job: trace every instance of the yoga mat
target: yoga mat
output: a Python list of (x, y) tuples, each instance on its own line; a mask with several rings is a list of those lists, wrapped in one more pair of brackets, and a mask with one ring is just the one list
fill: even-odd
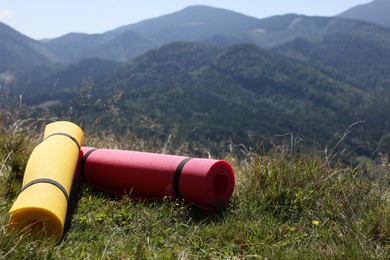
[(212, 208), (224, 205), (230, 200), (235, 186), (235, 178), (233, 170), (230, 164), (226, 161), (170, 155), (141, 152), (120, 150), (101, 149), (97, 149), (90, 147), (81, 147), (81, 158), (78, 169), (79, 178), (83, 178), (85, 182), (95, 188), (117, 195), (128, 195), (132, 198), (137, 199), (160, 199), (166, 197), (175, 197), (182, 198), (202, 208)]
[(40, 232), (49, 237), (53, 237), (58, 242), (61, 240), (63, 232), (69, 196), (73, 180), (79, 157), (80, 149), (83, 139), (83, 132), (77, 125), (70, 122), (62, 121), (47, 124), (44, 133), (44, 139), (33, 151), (29, 159), (25, 170), (21, 192), (10, 210), (11, 216), (9, 222), (11, 228), (20, 229), (26, 228), (36, 232)]

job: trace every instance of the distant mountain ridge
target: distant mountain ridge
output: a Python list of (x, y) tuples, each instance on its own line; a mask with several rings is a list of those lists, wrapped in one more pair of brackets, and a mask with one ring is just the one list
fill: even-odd
[[(263, 19), (259, 19), (223, 9), (205, 6), (190, 6), (180, 11), (128, 25), (100, 34), (71, 33), (57, 38), (39, 42), (31, 39), (2, 24), (0, 31), (0, 47), (4, 53), (3, 58), (0, 62), (0, 68), (2, 72), (12, 63), (17, 67), (24, 69), (30, 68), (40, 64), (57, 63), (61, 62), (70, 63), (89, 58), (108, 59), (121, 62), (126, 62), (150, 50), (175, 41), (183, 41), (204, 42), (221, 46), (230, 46), (235, 44), (250, 43), (266, 48), (271, 48), (299, 38), (314, 41), (328, 33), (348, 31), (353, 26), (364, 26), (356, 21), (352, 24), (343, 19), (343, 14), (335, 18), (327, 17), (313, 17), (291, 14), (275, 16)], [(379, 14), (390, 10), (389, 4), (390, 0), (377, 0), (370, 4), (356, 7), (359, 12), (364, 13), (374, 7), (381, 7), (369, 12), (370, 17), (382, 17), (387, 18)]]
[(126, 62), (147, 51), (175, 41), (205, 42), (221, 46), (230, 46), (235, 44), (250, 43), (266, 48), (271, 48), (299, 38), (303, 38), (312, 41), (317, 40), (325, 34), (338, 32), (343, 33), (356, 26), (368, 26), (356, 21), (352, 22), (338, 17), (310, 17), (302, 15), (291, 14), (274, 16), (269, 18), (259, 19), (223, 9), (205, 6), (190, 6), (180, 11), (128, 25), (98, 35), (76, 34), (69, 34), (59, 38), (43, 42), (47, 47), (58, 56), (71, 61), (94, 57)]
[(376, 0), (367, 4), (359, 5), (337, 15), (337, 17), (344, 18), (359, 20), (368, 22), (376, 24), (382, 26), (390, 27), (390, 0)]
[(10, 67), (18, 71), (29, 70), (33, 67), (54, 62), (59, 62), (60, 60), (58, 57), (46, 49), (46, 47), (40, 42), (32, 39), (18, 32), (12, 28), (7, 25), (0, 22), (0, 74), (5, 71)]
[(71, 33), (62, 36), (54, 39), (49, 40), (45, 40), (43, 43), (50, 51), (54, 53), (63, 60), (67, 62), (71, 61), (75, 61), (87, 58), (88, 54), (92, 52), (99, 47), (99, 46), (103, 41), (101, 35), (97, 34)]
[(133, 30), (153, 39), (161, 44), (176, 41), (201, 41), (204, 39), (217, 35), (228, 35), (235, 34), (248, 29), (254, 26), (258, 23), (258, 19), (228, 10), (206, 6), (190, 6), (180, 11), (170, 14), (161, 16), (157, 18), (150, 19), (134, 24), (128, 25), (107, 33), (107, 34), (129, 30)]
[(229, 36), (227, 35), (236, 34), (253, 26), (258, 22), (258, 19), (227, 10), (204, 6), (191, 6), (180, 11), (128, 25), (98, 35), (78, 34), (70, 34), (51, 40), (45, 40), (44, 44), (55, 54), (69, 61), (73, 61), (85, 58), (97, 57), (105, 59), (109, 58), (118, 61), (128, 61), (145, 52), (152, 49), (174, 41), (190, 41), (201, 42), (208, 38), (218, 35)]

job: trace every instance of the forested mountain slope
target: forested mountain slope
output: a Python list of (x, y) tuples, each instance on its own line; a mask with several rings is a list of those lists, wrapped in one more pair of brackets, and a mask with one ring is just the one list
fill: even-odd
[(0, 22), (0, 74), (9, 69), (14, 70), (18, 72), (27, 71), (31, 70), (33, 67), (53, 62), (58, 62), (59, 60), (57, 57), (47, 50), (41, 42), (32, 39), (20, 33), (8, 26)]
[(370, 3), (359, 5), (345, 11), (338, 15), (338, 17), (351, 19), (364, 21), (376, 24), (381, 26), (390, 27), (390, 19), (389, 15), (390, 11), (390, 0), (375, 0)]
[[(376, 148), (380, 135), (386, 133), (386, 129), (371, 128), (371, 122), (382, 113), (371, 114), (371, 110), (376, 104), (376, 96), (350, 84), (332, 78), (306, 63), (287, 58), (274, 52), (265, 51), (253, 45), (238, 45), (224, 49), (201, 44), (189, 43), (174, 43), (149, 52), (123, 67), (100, 83), (94, 85), (94, 96), (85, 104), (71, 103), (74, 115), (86, 125), (96, 125), (97, 123), (118, 133), (130, 133), (145, 138), (158, 138), (165, 141), (170, 135), (170, 141), (179, 144), (186, 143), (192, 147), (198, 145), (206, 147), (214, 151), (221, 150), (219, 146), (230, 142), (250, 145), (255, 140), (273, 140), (277, 142), (290, 141), (276, 136), (291, 132), (309, 145), (315, 140), (325, 147), (336, 133), (359, 121), (367, 120), (364, 127), (357, 129), (356, 133), (365, 136), (365, 140), (351, 139), (345, 141), (352, 147), (362, 141), (368, 145), (360, 151), (366, 153)], [(56, 112), (66, 113), (66, 106), (53, 108)], [(109, 114), (112, 106), (116, 107), (115, 113)], [(119, 97), (114, 103), (113, 96)]]

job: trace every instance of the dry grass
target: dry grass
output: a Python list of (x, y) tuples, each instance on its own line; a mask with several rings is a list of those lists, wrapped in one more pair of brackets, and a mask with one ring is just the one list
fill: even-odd
[[(7, 232), (8, 211), (19, 192), (25, 165), (32, 150), (40, 139), (40, 127), (27, 121), (7, 125), (3, 117), (0, 129), (0, 166), (1, 170), (0, 185), (0, 258), (7, 259), (98, 259), (120, 258), (124, 259), (175, 258), (186, 259), (209, 258), (217, 259), (228, 258), (238, 259), (247, 258), (390, 258), (390, 204), (388, 179), (371, 181), (360, 167), (353, 168), (340, 164), (330, 165), (323, 151), (314, 151), (294, 154), (282, 147), (275, 147), (267, 153), (261, 150), (245, 150), (244, 159), (239, 160), (233, 152), (225, 157), (234, 165), (237, 179), (237, 186), (230, 204), (216, 212), (207, 212), (194, 208), (179, 200), (145, 201), (131, 201), (127, 198), (119, 198), (95, 191), (84, 185), (74, 187), (71, 196), (63, 240), (57, 245), (48, 240), (36, 238), (25, 232), (11, 233)], [(98, 135), (86, 139), (87, 144), (100, 147), (162, 152), (168, 144), (148, 148), (146, 141), (123, 139), (114, 135), (105, 134), (104, 139)], [(383, 156), (382, 169), (388, 173), (388, 160)]]

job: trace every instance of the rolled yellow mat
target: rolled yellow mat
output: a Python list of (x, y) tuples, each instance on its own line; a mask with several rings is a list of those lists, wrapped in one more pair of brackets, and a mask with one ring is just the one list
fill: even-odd
[(46, 125), (44, 133), (44, 139), (33, 151), (28, 161), (24, 175), (21, 193), (19, 195), (10, 210), (11, 216), (9, 221), (10, 227), (19, 229), (28, 228), (35, 232), (41, 232), (44, 236), (53, 237), (57, 242), (61, 240), (63, 232), (69, 197), (82, 143), (84, 137), (83, 132), (80, 127), (73, 123), (65, 121), (60, 121)]

